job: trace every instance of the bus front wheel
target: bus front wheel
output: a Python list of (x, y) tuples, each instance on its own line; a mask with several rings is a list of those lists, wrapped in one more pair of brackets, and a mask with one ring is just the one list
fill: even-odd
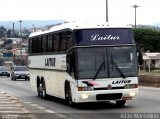
[(75, 104), (72, 100), (72, 95), (71, 91), (70, 86), (67, 85), (66, 88), (66, 95), (65, 93), (66, 100), (69, 106), (74, 107), (75, 105)]

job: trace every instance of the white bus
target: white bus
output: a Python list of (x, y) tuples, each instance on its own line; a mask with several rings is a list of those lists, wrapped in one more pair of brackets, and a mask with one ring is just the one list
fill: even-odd
[(72, 106), (77, 103), (90, 102), (115, 101), (118, 106), (124, 106), (126, 100), (130, 100), (136, 98), (138, 93), (138, 71), (136, 47), (132, 28), (129, 26), (119, 26), (111, 25), (107, 23), (102, 24), (82, 23), (72, 22), (74, 23), (67, 23), (55, 26), (50, 29), (46, 31), (32, 33), (29, 38), (29, 59), (30, 79), (31, 87), (38, 92), (38, 96), (44, 99), (49, 95), (64, 99), (67, 101), (70, 106)]

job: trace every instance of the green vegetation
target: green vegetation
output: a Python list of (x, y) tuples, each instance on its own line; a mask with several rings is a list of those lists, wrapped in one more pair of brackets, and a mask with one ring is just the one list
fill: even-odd
[(142, 70), (140, 70), (139, 75), (143, 75), (154, 76), (160, 76), (160, 69), (153, 69), (155, 70), (151, 70), (149, 73), (146, 69), (146, 71)]
[[(139, 50), (140, 48), (143, 53), (146, 52), (160, 52), (160, 32), (159, 30), (149, 29), (143, 29), (137, 28), (139, 29), (134, 29), (134, 32), (136, 43), (138, 47)], [(151, 69), (150, 73), (147, 69), (146, 71), (142, 70), (139, 73), (139, 75), (143, 75), (156, 76), (160, 76), (160, 69)]]
[(143, 29), (137, 28), (139, 29), (135, 29), (134, 32), (136, 43), (139, 49), (140, 49), (144, 52), (160, 52), (160, 31), (152, 29)]

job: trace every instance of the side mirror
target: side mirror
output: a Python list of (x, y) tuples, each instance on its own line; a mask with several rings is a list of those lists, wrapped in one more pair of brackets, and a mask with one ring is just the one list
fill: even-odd
[(72, 33), (72, 31), (68, 30), (67, 33), (67, 37), (71, 37)]
[(139, 65), (143, 65), (143, 54), (144, 53), (140, 52), (138, 54), (138, 61)]
[(69, 53), (66, 57), (67, 63), (67, 71), (70, 76), (71, 74), (71, 63), (70, 58), (71, 60)]

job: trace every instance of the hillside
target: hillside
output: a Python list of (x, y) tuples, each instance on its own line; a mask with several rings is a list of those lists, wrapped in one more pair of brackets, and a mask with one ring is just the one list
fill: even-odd
[[(43, 27), (47, 25), (51, 25), (66, 22), (63, 20), (23, 20), (21, 24), (22, 30), (24, 28), (29, 29), (33, 27), (33, 25), (36, 27)], [(7, 29), (13, 29), (13, 22), (14, 24), (14, 29), (15, 29), (19, 30), (20, 26), (20, 25), (19, 21), (0, 21), (0, 26), (3, 26)]]

